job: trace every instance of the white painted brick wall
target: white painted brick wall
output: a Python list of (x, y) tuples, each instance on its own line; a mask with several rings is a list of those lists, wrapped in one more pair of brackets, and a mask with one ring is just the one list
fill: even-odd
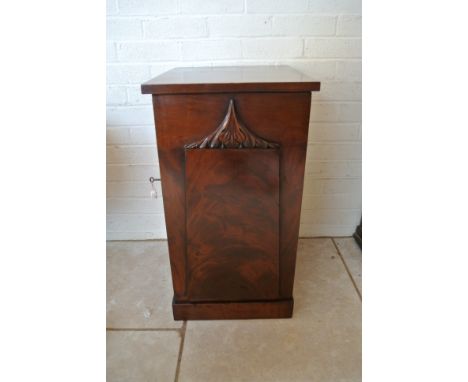
[[(361, 0), (107, 0), (107, 146), (107, 235), (109, 240), (166, 238), (162, 199), (149, 199), (150, 186), (148, 180), (150, 176), (159, 177), (158, 157), (155, 148), (156, 141), (150, 96), (140, 94), (141, 83), (172, 68), (181, 66), (240, 65), (289, 65), (322, 82), (322, 91), (313, 95), (300, 236), (351, 235), (359, 221), (361, 211)], [(161, 193), (160, 185), (157, 181), (157, 190)]]
[(244, 11), (244, 0), (207, 0), (203, 1), (197, 0), (179, 0), (179, 9), (180, 13), (185, 14), (215, 14), (236, 13), (240, 13)]
[(178, 1), (174, 0), (106, 0), (109, 1), (117, 1), (119, 13), (123, 15), (154, 15), (169, 14), (173, 14), (177, 13), (178, 9)]
[(310, 38), (305, 40), (304, 56), (312, 58), (318, 57), (331, 58), (359, 58), (361, 55), (361, 38)]
[(186, 17), (182, 18), (166, 17), (162, 17), (156, 19), (146, 20), (142, 22), (145, 39), (149, 39), (178, 38), (195, 38), (208, 37), (208, 31), (206, 23), (206, 18), (202, 17)]
[(204, 39), (206, 40), (186, 41), (181, 42), (182, 54), (182, 61), (199, 60), (207, 60), (234, 59), (238, 59), (241, 55), (241, 47), (240, 40), (236, 39), (225, 39), (227, 40), (219, 39), (215, 40), (211, 39)]
[(246, 0), (246, 6), (247, 12), (260, 13), (301, 13), (307, 11), (308, 4), (308, 0), (286, 0), (288, 1), (280, 0)]
[(272, 33), (276, 36), (332, 36), (335, 34), (336, 16), (297, 15), (288, 15), (284, 16), (275, 16), (273, 19), (273, 24)]
[(336, 34), (339, 36), (361, 36), (362, 29), (361, 22), (361, 16), (351, 15), (341, 15), (338, 17)]
[(210, 32), (210, 36), (215, 37), (242, 37), (247, 36), (251, 37), (256, 36), (271, 36), (272, 32), (272, 16), (246, 15), (241, 15), (208, 16), (207, 20), (207, 25)]
[(242, 39), (242, 57), (248, 59), (261, 59), (266, 58), (274, 60), (274, 59), (289, 58), (299, 58), (302, 56), (303, 48), (303, 41), (298, 38), (286, 38), (278, 39), (274, 38), (256, 39), (250, 39)]

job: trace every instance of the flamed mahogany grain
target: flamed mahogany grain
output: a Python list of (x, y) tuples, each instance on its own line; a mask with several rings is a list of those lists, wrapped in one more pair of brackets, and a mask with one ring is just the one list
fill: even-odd
[(259, 67), (225, 68), (207, 68), (175, 69), (141, 86), (143, 92), (153, 94), (153, 103), (166, 223), (174, 293), (173, 310), (175, 319), (283, 318), (292, 316), (293, 298), (293, 287), (310, 109), (311, 91), (319, 90), (320, 83), (311, 81), (289, 67)]
[(252, 149), (248, 150), (226, 149), (199, 150), (189, 149), (186, 153), (187, 268), (187, 294), (190, 301), (231, 301), (273, 299), (279, 299), (279, 149)]

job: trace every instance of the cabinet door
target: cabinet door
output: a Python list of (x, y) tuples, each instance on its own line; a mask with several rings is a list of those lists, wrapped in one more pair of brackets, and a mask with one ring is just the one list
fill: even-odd
[(186, 171), (187, 277), (187, 292), (191, 301), (229, 301), (271, 299), (278, 298), (279, 290), (279, 148), (266, 149), (247, 148), (243, 149), (186, 149)]

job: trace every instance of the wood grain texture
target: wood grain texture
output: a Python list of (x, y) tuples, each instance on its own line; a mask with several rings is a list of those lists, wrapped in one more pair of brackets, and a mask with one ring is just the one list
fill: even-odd
[(187, 224), (187, 293), (190, 301), (227, 301), (277, 299), (279, 295), (279, 157), (278, 150), (251, 149), (247, 150), (231, 149), (186, 150), (186, 202)]
[(192, 320), (247, 319), (289, 318), (293, 316), (293, 307), (294, 303), (293, 299), (285, 299), (287, 300), (270, 301), (266, 302), (262, 301), (258, 302), (237, 302), (215, 303), (173, 303), (173, 312), (175, 320)]
[[(280, 312), (271, 307), (281, 301), (289, 300), (291, 309), (305, 164), (311, 95), (310, 91), (272, 91), (255, 91), (239, 82), (232, 85), (223, 82), (223, 92), (182, 93), (183, 79), (173, 85), (174, 94), (153, 94), (153, 101), (164, 204), (174, 292), (174, 314), (185, 319), (217, 318), (251, 318), (270, 315), (287, 316), (283, 307)], [(257, 305), (233, 309), (231, 304), (250, 304), (255, 300)], [(165, 78), (158, 82), (171, 86)], [(257, 138), (270, 144), (258, 143)]]
[(288, 66), (278, 65), (280, 66), (253, 66), (211, 67), (195, 67), (175, 68), (141, 85), (142, 94), (180, 94), (242, 92), (307, 92), (320, 90), (320, 82), (313, 81), (305, 75)]
[(267, 141), (257, 136), (242, 123), (238, 119), (233, 98), (229, 102), (228, 110), (225, 117), (217, 129), (206, 137), (199, 141), (184, 146), (187, 149), (193, 149), (234, 148), (242, 149), (243, 148), (261, 148), (265, 149), (274, 148), (278, 148), (279, 144)]

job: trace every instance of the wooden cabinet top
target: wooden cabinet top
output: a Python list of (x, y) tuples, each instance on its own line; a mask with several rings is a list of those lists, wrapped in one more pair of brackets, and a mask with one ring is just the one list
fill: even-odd
[(288, 66), (228, 66), (224, 67), (196, 67), (176, 68), (162, 74), (143, 84), (141, 88), (143, 94), (182, 94), (205, 93), (248, 92), (307, 92), (320, 90), (320, 82), (313, 81), (305, 75)]

